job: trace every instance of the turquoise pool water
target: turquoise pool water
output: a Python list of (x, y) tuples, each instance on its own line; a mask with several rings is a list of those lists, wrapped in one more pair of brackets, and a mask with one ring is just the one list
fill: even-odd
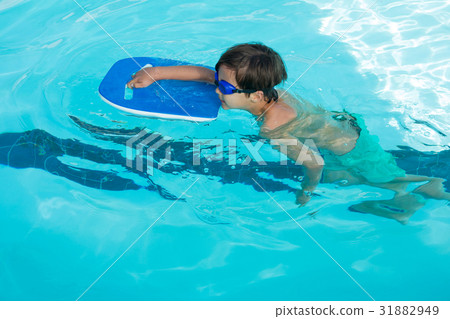
[[(349, 206), (365, 201), (392, 198), (393, 192), (367, 186), (319, 185), (315, 199), (302, 208), (296, 207), (292, 191), (298, 184), (298, 177), (280, 166), (240, 168), (218, 163), (187, 169), (156, 170), (152, 177), (129, 169), (124, 165), (125, 139), (145, 128), (173, 137), (175, 149), (187, 156), (193, 138), (250, 138), (258, 133), (249, 114), (221, 111), (217, 121), (201, 124), (150, 119), (127, 115), (101, 101), (96, 89), (112, 63), (129, 55), (163, 57), (213, 66), (224, 49), (236, 43), (259, 40), (279, 51), (287, 64), (289, 76), (286, 88), (308, 69), (290, 90), (330, 110), (346, 110), (362, 114), (371, 133), (380, 136), (380, 144), (399, 158), (399, 165), (411, 173), (449, 178), (449, 122), (449, 4), (444, 1), (378, 1), (369, 11), (370, 1), (259, 1), (215, 3), (172, 1), (34, 1), (9, 0), (0, 2), (0, 102), (0, 261), (0, 300), (445, 300), (449, 300), (450, 210), (447, 201), (429, 200), (404, 224), (386, 218), (350, 211)], [(278, 156), (267, 145), (263, 149), (273, 164)], [(258, 180), (271, 195), (264, 193), (253, 180)], [(178, 197), (189, 188), (180, 202), (170, 198)], [(237, 155), (246, 157), (243, 147)]]

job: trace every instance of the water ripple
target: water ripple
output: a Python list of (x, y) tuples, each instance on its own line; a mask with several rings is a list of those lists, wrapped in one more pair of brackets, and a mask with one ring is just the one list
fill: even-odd
[(341, 34), (347, 30), (361, 13), (366, 13), (345, 35), (341, 40), (351, 45), (351, 52), (359, 62), (359, 72), (364, 73), (373, 73), (379, 77), (378, 96), (394, 102), (392, 111), (402, 114), (401, 119), (411, 132), (404, 132), (404, 142), (417, 149), (424, 149), (424, 145), (435, 145), (434, 150), (440, 151), (450, 142), (449, 138), (417, 123), (413, 118), (428, 123), (442, 132), (450, 132), (450, 117), (447, 109), (450, 104), (450, 56), (449, 39), (450, 3), (446, 1), (412, 1), (406, 2), (396, 1), (385, 4), (381, 1), (371, 10), (365, 11), (373, 1), (354, 1), (350, 5), (347, 1), (339, 0), (326, 1), (306, 0), (322, 9), (330, 10), (331, 15), (322, 19), (321, 32), (327, 35)]

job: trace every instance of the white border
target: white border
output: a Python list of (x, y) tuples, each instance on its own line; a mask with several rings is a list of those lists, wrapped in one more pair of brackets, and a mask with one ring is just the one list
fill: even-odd
[[(368, 301), (190, 301), (122, 301), (118, 302), (106, 301), (91, 301), (85, 302), (63, 301), (41, 302), (21, 302), (9, 301), (0, 303), (0, 317), (11, 319), (36, 318), (56, 319), (103, 318), (113, 319), (134, 318), (175, 318), (218, 319), (241, 318), (276, 319), (292, 319), (296, 318), (315, 319), (328, 319), (332, 318), (349, 319), (372, 319), (387, 318), (408, 319), (428, 318), (441, 319), (450, 317), (450, 301), (384, 301), (380, 302)], [(417, 307), (433, 309), (435, 306), (439, 307), (439, 314), (434, 316), (426, 314), (418, 315)], [(403, 312), (405, 307), (410, 314), (415, 309), (415, 315), (394, 315), (397, 309)], [(209, 296), (205, 294), (198, 297), (219, 299), (224, 296)], [(330, 312), (333, 307), (335, 316)], [(304, 315), (298, 315), (302, 311)]]
[(116, 104), (108, 100), (102, 96), (99, 91), (100, 96), (103, 101), (120, 110), (123, 111), (134, 114), (143, 116), (159, 118), (167, 119), (180, 120), (194, 121), (201, 122), (212, 121), (216, 119), (218, 117), (214, 118), (209, 118), (193, 117), (188, 115), (186, 116), (179, 115), (175, 115), (160, 113), (141, 111), (123, 107)]

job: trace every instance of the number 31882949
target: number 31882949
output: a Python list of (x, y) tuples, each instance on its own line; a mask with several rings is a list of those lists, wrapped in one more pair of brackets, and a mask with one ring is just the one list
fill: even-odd
[(437, 315), (439, 312), (439, 307), (437, 306), (432, 306), (434, 307), (429, 306), (425, 307), (421, 306), (380, 306), (380, 315), (433, 315)]

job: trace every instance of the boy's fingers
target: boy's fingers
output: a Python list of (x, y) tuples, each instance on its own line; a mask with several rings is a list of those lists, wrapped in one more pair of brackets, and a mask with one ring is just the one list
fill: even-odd
[(139, 78), (135, 78), (131, 80), (127, 83), (128, 88), (143, 88), (148, 86), (150, 84), (146, 81), (143, 81)]
[(127, 83), (128, 88), (134, 88), (136, 84), (135, 85), (136, 80), (132, 80)]
[(133, 87), (136, 88), (142, 88), (146, 86), (144, 84), (140, 82), (135, 82)]

